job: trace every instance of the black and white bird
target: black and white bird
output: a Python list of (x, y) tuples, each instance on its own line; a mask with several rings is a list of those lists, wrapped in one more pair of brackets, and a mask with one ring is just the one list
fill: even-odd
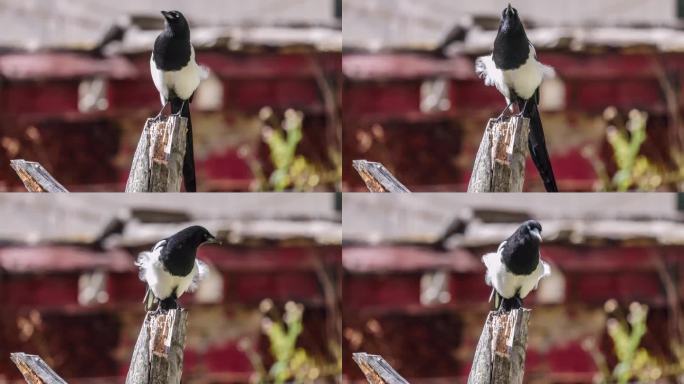
[(524, 223), (507, 239), (500, 244), (496, 253), (490, 253), (483, 256), (482, 260), (486, 267), (485, 283), (493, 288), (490, 300), (494, 299), (495, 307), (501, 311), (508, 311), (522, 307), (522, 301), (531, 291), (535, 289), (542, 278), (550, 274), (550, 266), (540, 258), (540, 244), (542, 240), (541, 234), (542, 228), (539, 222), (531, 220)]
[(141, 280), (147, 283), (147, 291), (144, 301), (146, 310), (151, 310), (155, 304), (159, 303), (158, 309), (166, 310), (178, 308), (177, 299), (186, 291), (194, 291), (207, 271), (206, 265), (196, 258), (196, 252), (199, 246), (205, 243), (220, 243), (203, 226), (191, 226), (167, 238), (160, 241), (149, 251), (140, 253), (135, 265), (139, 267), (140, 272), (139, 276)]
[(478, 76), (483, 79), (487, 86), (495, 86), (506, 99), (507, 106), (498, 118), (501, 119), (509, 108), (514, 104), (518, 104), (521, 115), (530, 118), (530, 130), (528, 144), (530, 154), (548, 192), (557, 192), (558, 189), (546, 146), (542, 124), (538, 109), (539, 97), (539, 88), (544, 78), (555, 76), (555, 71), (550, 67), (538, 62), (535, 49), (528, 39), (523, 25), (516, 9), (509, 4), (502, 12), (502, 17), (491, 55), (477, 58), (475, 65)]
[(183, 178), (186, 191), (191, 192), (196, 192), (196, 184), (191, 120), (189, 104), (202, 79), (206, 76), (206, 70), (195, 62), (195, 52), (190, 40), (190, 29), (187, 21), (180, 11), (161, 11), (165, 21), (165, 30), (156, 38), (150, 61), (150, 71), (155, 86), (159, 93), (163, 107), (158, 116), (159, 117), (167, 104), (171, 103), (171, 112), (187, 118), (187, 130), (186, 150), (183, 167)]

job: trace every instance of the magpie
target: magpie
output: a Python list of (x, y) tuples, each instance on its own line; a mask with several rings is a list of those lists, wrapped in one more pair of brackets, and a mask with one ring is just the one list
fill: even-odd
[(522, 301), (531, 291), (537, 287), (539, 281), (544, 277), (551, 274), (549, 264), (540, 259), (541, 225), (538, 221), (530, 220), (524, 223), (507, 239), (500, 244), (496, 253), (490, 253), (483, 256), (482, 260), (486, 267), (485, 283), (493, 287), (490, 301), (494, 298), (494, 307), (500, 311), (508, 311), (522, 307)]
[(503, 11), (497, 35), (494, 42), (493, 53), (488, 56), (479, 57), (476, 61), (475, 66), (477, 75), (482, 78), (487, 86), (495, 86), (506, 99), (507, 106), (497, 119), (501, 121), (506, 111), (514, 104), (518, 105), (521, 115), (530, 119), (530, 131), (528, 141), (530, 154), (548, 192), (558, 192), (552, 167), (546, 147), (544, 134), (538, 108), (539, 98), (539, 88), (544, 77), (552, 77), (556, 73), (552, 68), (541, 63), (537, 59), (535, 48), (529, 41), (517, 11), (509, 4)]
[(187, 130), (186, 150), (183, 167), (183, 176), (186, 192), (196, 192), (196, 184), (191, 121), (189, 105), (196, 90), (205, 74), (205, 70), (196, 63), (194, 49), (190, 42), (190, 29), (187, 21), (180, 11), (161, 11), (165, 21), (165, 30), (156, 38), (150, 61), (150, 71), (155, 86), (159, 93), (163, 107), (157, 117), (158, 118), (169, 103), (171, 104), (171, 113), (187, 118)]
[(147, 290), (144, 301), (146, 310), (150, 311), (158, 303), (157, 309), (167, 310), (178, 308), (177, 300), (185, 291), (194, 291), (197, 287), (200, 280), (206, 275), (207, 269), (206, 265), (196, 258), (196, 252), (199, 246), (205, 243), (221, 243), (202, 226), (190, 226), (171, 236), (158, 242), (150, 251), (140, 253), (135, 264), (140, 269), (139, 278), (147, 284)]

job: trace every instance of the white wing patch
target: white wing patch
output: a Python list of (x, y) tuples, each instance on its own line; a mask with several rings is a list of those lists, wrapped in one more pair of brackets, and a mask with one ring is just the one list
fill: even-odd
[(483, 56), (476, 59), (475, 66), (476, 74), (482, 79), (483, 79), (486, 86), (495, 86), (506, 99), (508, 105), (510, 102), (510, 91), (504, 80), (503, 71), (497, 68), (493, 60), (492, 54), (488, 56)]
[(156, 66), (153, 55), (151, 55), (150, 62), (150, 71), (153, 82), (160, 95), (161, 102), (163, 106), (168, 99), (168, 89), (164, 83), (163, 71), (159, 70)]
[(194, 292), (198, 289), (200, 281), (204, 279), (207, 275), (209, 271), (208, 266), (203, 262), (196, 258), (195, 267), (196, 271), (197, 269), (197, 274), (195, 274), (188, 289), (189, 292)]

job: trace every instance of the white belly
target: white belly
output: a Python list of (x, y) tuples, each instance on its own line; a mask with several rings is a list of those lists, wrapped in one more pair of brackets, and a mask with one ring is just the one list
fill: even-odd
[(498, 272), (493, 281), (494, 287), (501, 296), (505, 298), (511, 298), (519, 293), (520, 298), (525, 298), (537, 284), (538, 277), (533, 275), (516, 275), (509, 272), (504, 268), (498, 271)]
[(525, 298), (532, 290), (536, 288), (540, 279), (550, 274), (550, 269), (547, 263), (540, 259), (537, 267), (530, 275), (517, 275), (510, 272), (501, 261), (500, 252), (505, 241), (499, 248), (498, 253), (491, 253), (484, 255), (482, 259), (486, 267), (486, 283), (493, 286), (500, 295), (505, 298), (511, 298), (518, 293), (521, 298)]
[(186, 291), (187, 291), (192, 282), (194, 277), (198, 272), (197, 264), (196, 263), (191, 273), (186, 276), (176, 276), (172, 275), (163, 268), (161, 262), (157, 261), (152, 264), (152, 266), (145, 269), (145, 279), (155, 296), (160, 299), (164, 299), (170, 297), (175, 290), (177, 299)]
[(503, 71), (503, 76), (505, 84), (510, 88), (521, 98), (526, 100), (531, 98), (542, 82), (544, 73), (543, 72), (542, 66), (536, 59), (532, 50), (531, 51), (527, 61), (520, 67), (516, 69)]
[(162, 98), (162, 105), (166, 102), (172, 92), (181, 99), (186, 100), (190, 98), (200, 84), (201, 78), (201, 71), (199, 66), (195, 60), (194, 48), (191, 48), (191, 57), (189, 63), (184, 67), (176, 71), (162, 71), (157, 69), (152, 56), (150, 60), (150, 68), (153, 81)]

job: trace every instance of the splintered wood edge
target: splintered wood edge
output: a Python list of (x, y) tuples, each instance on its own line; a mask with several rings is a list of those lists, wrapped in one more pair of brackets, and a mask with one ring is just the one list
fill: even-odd
[(529, 320), (530, 309), (521, 309), (501, 314), (495, 314), (492, 318), (492, 349), (497, 355), (508, 359), (511, 354), (515, 340), (516, 335), (521, 331), (522, 327), (526, 327)]
[(384, 187), (373, 175), (369, 173), (367, 168), (369, 162), (362, 160), (354, 160), (352, 164), (354, 168), (360, 176), (366, 185), (370, 192), (375, 192), (380, 193), (389, 192)]
[[(22, 352), (10, 353), (10, 358), (15, 364), (24, 377), (27, 382), (31, 384), (66, 384), (66, 382), (44, 362), (40, 356), (27, 354)], [(44, 378), (37, 370), (45, 371), (43, 372), (51, 377)]]
[(149, 323), (151, 339), (150, 340), (150, 347), (153, 354), (163, 358), (167, 358), (171, 349), (173, 337), (179, 330), (182, 326), (181, 322), (185, 321), (186, 313), (184, 309), (178, 309), (176, 310), (171, 310), (165, 313), (151, 315)]
[(510, 165), (510, 159), (513, 153), (514, 139), (513, 139), (516, 129), (516, 118), (510, 118), (512, 119), (496, 122), (494, 120), (492, 128), (492, 134), (493, 148), (492, 146), (493, 157), (496, 162), (501, 164)]
[(26, 170), (22, 168), (13, 167), (15, 171), (27, 190), (31, 192), (47, 192)]
[(12, 353), (10, 356), (11, 359), (15, 364), (20, 372), (28, 383), (35, 384), (33, 383), (40, 384), (44, 382), (38, 375), (25, 361), (18, 357), (18, 353)]
[(367, 359), (369, 355), (362, 353), (355, 353), (352, 357), (366, 377), (367, 381), (372, 384), (386, 384), (383, 378), (368, 364)]
[(165, 152), (166, 143), (168, 140), (168, 119), (160, 120), (155, 120), (151, 118), (145, 123), (149, 125), (148, 135), (149, 133), (149, 142), (151, 146), (149, 153), (151, 162), (166, 164), (167, 160)]
[[(10, 161), (10, 165), (14, 170), (28, 191), (33, 192), (68, 192), (40, 163), (36, 162), (27, 161), (23, 159), (14, 159)], [(41, 180), (46, 182), (51, 185), (44, 186), (41, 182)]]
[(145, 124), (149, 126), (150, 143), (155, 146), (150, 150), (151, 156), (151, 160), (156, 163), (167, 164), (172, 154), (173, 147), (173, 143), (176, 137), (183, 134), (182, 126), (187, 126), (187, 118), (178, 116), (171, 115), (163, 119), (156, 120), (149, 117)]
[[(378, 355), (373, 355), (361, 352), (363, 353), (354, 353), (352, 357), (366, 377), (367, 381), (372, 384), (409, 384), (396, 370), (390, 366), (388, 362)], [(378, 368), (382, 369), (385, 372), (378, 372)], [(382, 376), (387, 375), (391, 376), (389, 379)], [(379, 367), (373, 367), (373, 365), (378, 365)]]
[(352, 164), (354, 168), (361, 177), (365, 183), (370, 192), (385, 193), (385, 192), (396, 193), (409, 193), (410, 191), (385, 167), (381, 163), (364, 160), (353, 160)]
[(151, 333), (151, 337), (150, 341), (151, 347), (151, 351), (154, 355), (165, 358), (168, 358), (168, 350), (166, 346), (166, 341), (169, 334), (172, 334), (173, 330), (173, 324), (174, 312), (168, 312), (166, 313), (152, 316), (150, 321)]

